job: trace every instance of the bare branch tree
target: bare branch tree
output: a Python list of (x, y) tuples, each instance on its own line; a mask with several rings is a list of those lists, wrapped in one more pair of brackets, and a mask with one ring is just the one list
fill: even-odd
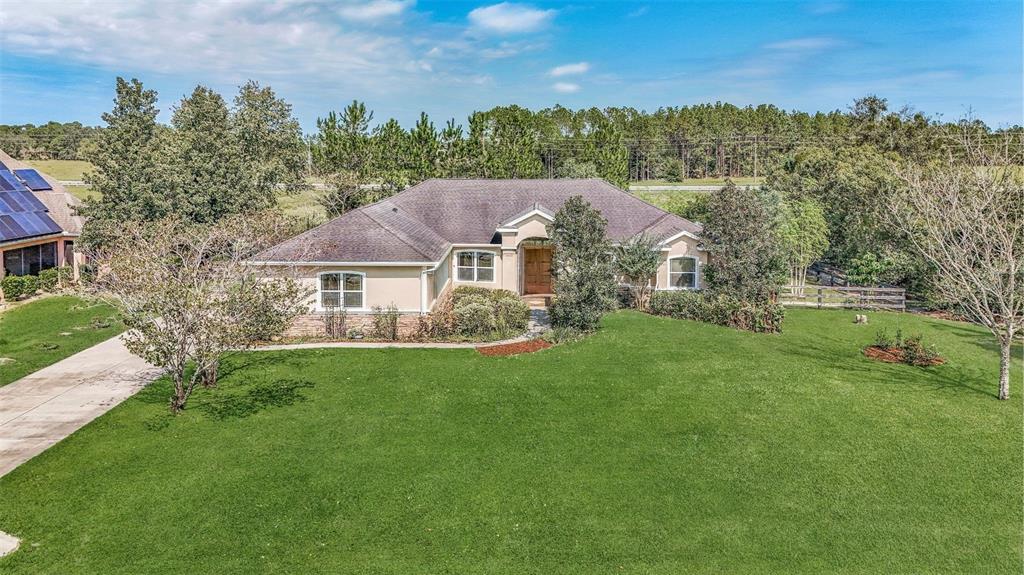
[(910, 246), (936, 270), (935, 289), (942, 299), (959, 307), (967, 318), (988, 328), (998, 340), (1001, 351), (999, 399), (1008, 399), (1011, 348), (1014, 336), (1021, 328), (1024, 320), (1024, 169), (1022, 165), (1022, 142), (1019, 135), (981, 136), (965, 123), (958, 136), (960, 151), (943, 162), (924, 166), (905, 164), (895, 167), (906, 188), (889, 205), (889, 221), (908, 238)]
[(183, 409), (196, 384), (216, 385), (218, 364), (227, 352), (245, 349), (284, 331), (293, 319), (304, 311), (308, 290), (282, 269), (248, 264), (249, 258), (290, 234), (290, 226), (280, 216), (266, 213), (234, 216), (204, 227), (174, 217), (147, 223), (126, 223), (115, 241), (93, 255), (99, 271), (94, 288), (119, 309), (129, 330), (125, 337), (127, 348), (151, 363), (166, 368), (175, 385), (169, 406), (174, 413)]

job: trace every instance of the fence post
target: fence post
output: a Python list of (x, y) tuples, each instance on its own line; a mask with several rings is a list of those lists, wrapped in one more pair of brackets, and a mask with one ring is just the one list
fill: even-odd
[(820, 310), (821, 309), (823, 301), (822, 287), (818, 287), (817, 290), (817, 306)]

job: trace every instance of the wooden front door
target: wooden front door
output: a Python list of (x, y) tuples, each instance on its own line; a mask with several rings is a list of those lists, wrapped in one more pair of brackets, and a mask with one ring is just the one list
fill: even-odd
[(552, 294), (551, 270), (552, 260), (552, 246), (532, 246), (524, 248), (524, 294)]

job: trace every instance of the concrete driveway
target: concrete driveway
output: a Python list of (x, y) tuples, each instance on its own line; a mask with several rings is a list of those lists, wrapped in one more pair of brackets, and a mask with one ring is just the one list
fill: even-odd
[(160, 375), (161, 371), (129, 352), (119, 337), (114, 337), (0, 388), (0, 476), (4, 475), (109, 410), (138, 391), (147, 383)]

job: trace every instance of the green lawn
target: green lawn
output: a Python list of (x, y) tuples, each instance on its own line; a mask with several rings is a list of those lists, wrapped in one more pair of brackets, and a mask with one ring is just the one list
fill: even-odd
[(13, 361), (0, 360), (0, 387), (31, 373), (120, 333), (124, 327), (116, 319), (115, 311), (109, 305), (89, 302), (74, 296), (53, 296), (15, 304), (9, 309), (0, 313), (0, 357)]
[[(1017, 362), (1012, 402), (994, 399), (997, 354), (982, 329), (907, 315), (871, 313), (869, 326), (853, 325), (853, 312), (791, 310), (782, 335), (762, 335), (627, 312), (610, 315), (597, 336), (520, 358), (486, 358), (471, 350), (315, 350), (253, 353), (230, 360), (219, 389), (200, 391), (184, 416), (166, 415), (168, 383), (160, 381), (0, 481), (0, 528), (25, 539), (20, 550), (0, 562), (2, 573), (716, 573), (1019, 573), (1022, 559), (1022, 392)], [(872, 362), (860, 354), (879, 327), (900, 325), (906, 333), (921, 331), (950, 361), (944, 366), (926, 369)]]
[(27, 164), (48, 175), (59, 180), (82, 180), (85, 173), (92, 169), (90, 162), (81, 160), (22, 160)]

